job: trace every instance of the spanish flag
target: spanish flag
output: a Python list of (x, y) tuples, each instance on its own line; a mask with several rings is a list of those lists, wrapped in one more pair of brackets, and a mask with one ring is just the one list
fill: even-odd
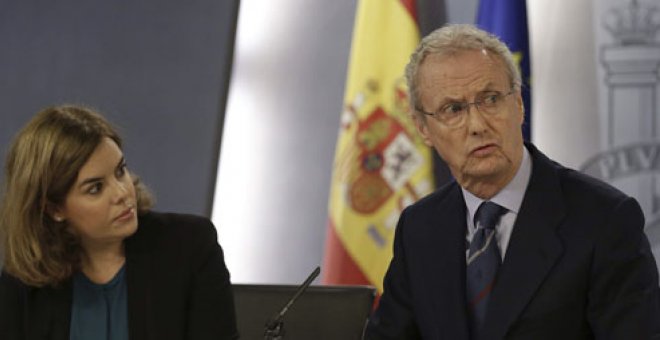
[(324, 260), (323, 282), (327, 284), (372, 284), (382, 293), (382, 281), (392, 256), (392, 245), (396, 223), (403, 208), (430, 192), (433, 188), (431, 151), (418, 136), (411, 119), (404, 69), (419, 40), (419, 34), (415, 10), (415, 0), (360, 0), (358, 4), (338, 139), (336, 149), (329, 201), (329, 222)]

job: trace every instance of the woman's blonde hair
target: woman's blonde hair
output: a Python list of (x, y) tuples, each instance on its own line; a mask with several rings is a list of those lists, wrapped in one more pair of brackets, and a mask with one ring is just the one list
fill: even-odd
[[(48, 213), (48, 209), (63, 203), (69, 190), (75, 182), (79, 171), (103, 139), (110, 138), (121, 148), (122, 140), (110, 123), (94, 110), (82, 106), (67, 105), (47, 108), (40, 112), (19, 132), (9, 150), (5, 166), (5, 177), (3, 197), (0, 208), (0, 222), (4, 244), (4, 270), (31, 286), (56, 285), (69, 278), (80, 265), (81, 249), (79, 239), (69, 231), (66, 222), (57, 222)], [(138, 211), (143, 212), (152, 207), (152, 197), (137, 177), (133, 177), (136, 189)]]

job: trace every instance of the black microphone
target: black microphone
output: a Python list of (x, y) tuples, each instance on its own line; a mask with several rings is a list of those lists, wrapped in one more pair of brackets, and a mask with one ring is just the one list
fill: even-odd
[(294, 295), (285, 305), (281, 310), (272, 317), (270, 321), (266, 323), (264, 336), (266, 340), (279, 340), (283, 339), (284, 333), (283, 318), (286, 313), (291, 306), (296, 300), (307, 288), (311, 283), (320, 273), (320, 268), (318, 265), (315, 270), (312, 272), (298, 289)]

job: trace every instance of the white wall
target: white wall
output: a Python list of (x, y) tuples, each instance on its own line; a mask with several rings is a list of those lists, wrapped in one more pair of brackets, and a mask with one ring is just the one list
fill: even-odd
[(351, 0), (319, 1), (291, 0), (266, 1), (242, 0), (239, 15), (233, 74), (230, 86), (212, 220), (217, 227), (233, 282), (258, 283), (299, 283), (321, 262), (327, 218), (327, 203), (335, 142), (337, 134), (353, 24), (355, 2)]
[(596, 79), (596, 54), (593, 36), (592, 2), (585, 0), (536, 0), (528, 2), (528, 16), (530, 31), (533, 101), (532, 112), (533, 116), (532, 135), (533, 142), (550, 157), (568, 166), (578, 167), (598, 148), (599, 138)]

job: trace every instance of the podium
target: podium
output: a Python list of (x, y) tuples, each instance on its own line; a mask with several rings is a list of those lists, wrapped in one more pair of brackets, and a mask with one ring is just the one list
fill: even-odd
[[(285, 333), (284, 340), (333, 340), (340, 339), (345, 340), (360, 339), (368, 316), (371, 311), (376, 293), (376, 288), (369, 286), (310, 286), (294, 303), (283, 318)], [(295, 293), (299, 287), (294, 285), (262, 285), (232, 284), (234, 294), (238, 327), (241, 339), (257, 340), (264, 339), (265, 324), (280, 310)]]

